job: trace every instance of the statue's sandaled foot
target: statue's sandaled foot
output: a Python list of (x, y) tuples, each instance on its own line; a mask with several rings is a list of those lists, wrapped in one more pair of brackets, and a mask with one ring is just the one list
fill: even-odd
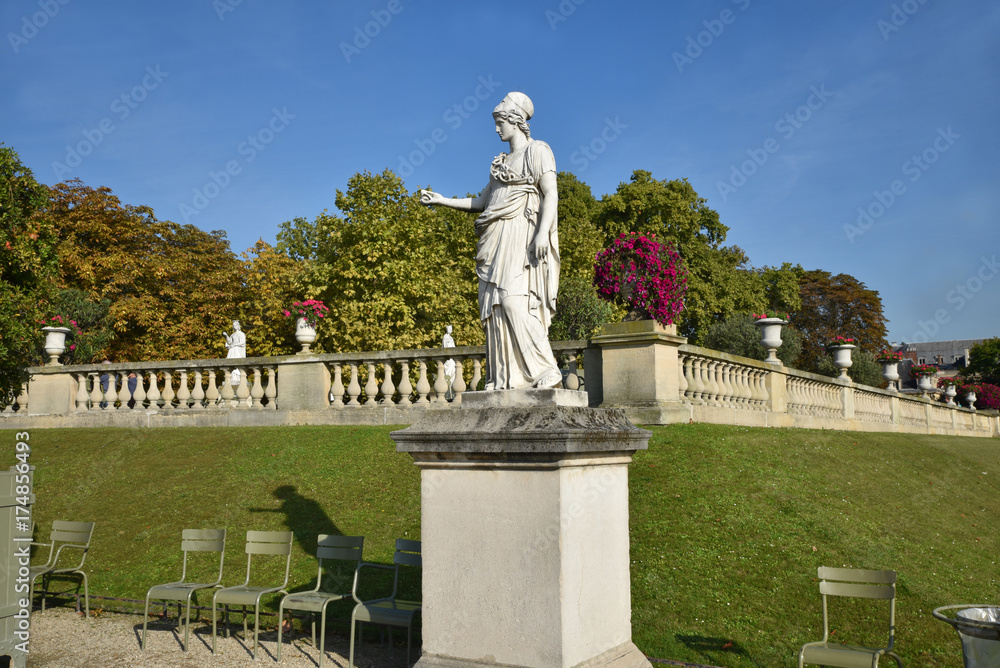
[(562, 374), (557, 371), (552, 371), (545, 375), (534, 384), (535, 389), (551, 389), (560, 387), (562, 384)]

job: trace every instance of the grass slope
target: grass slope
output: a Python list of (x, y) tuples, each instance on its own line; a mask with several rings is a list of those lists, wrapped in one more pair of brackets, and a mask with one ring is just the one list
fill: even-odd
[[(821, 636), (820, 600), (814, 574), (818, 565), (898, 570), (897, 648), (908, 665), (959, 666), (961, 653), (954, 630), (931, 617), (932, 608), (950, 603), (998, 603), (997, 573), (1000, 458), (997, 440), (799, 430), (755, 429), (713, 425), (655, 427), (649, 451), (638, 453), (630, 470), (634, 641), (648, 655), (723, 666), (793, 666), (798, 646)], [(178, 578), (181, 528), (229, 527), (225, 583), (242, 582), (245, 569), (243, 546), (246, 529), (294, 531), (292, 588), (303, 589), (315, 578), (315, 535), (322, 532), (366, 535), (365, 559), (389, 563), (395, 537), (419, 538), (419, 476), (409, 457), (395, 452), (386, 427), (285, 427), (279, 428), (144, 430), (108, 429), (31, 431), (32, 463), (37, 466), (35, 519), (43, 532), (54, 518), (98, 521), (90, 560), (92, 593), (141, 599), (149, 585)], [(838, 600), (831, 608), (836, 639), (847, 642), (878, 642), (862, 630), (887, 626), (881, 610)], [(0, 431), (13, 462), (14, 431)]]

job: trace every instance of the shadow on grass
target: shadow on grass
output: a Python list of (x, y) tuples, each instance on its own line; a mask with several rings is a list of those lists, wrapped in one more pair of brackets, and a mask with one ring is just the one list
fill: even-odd
[(674, 637), (685, 646), (701, 655), (705, 660), (710, 662), (716, 659), (721, 655), (735, 655), (747, 660), (751, 665), (760, 666), (740, 644), (726, 638), (679, 634)]
[(284, 524), (293, 534), (295, 539), (305, 553), (315, 555), (317, 550), (317, 542), (319, 534), (336, 535), (343, 534), (317, 501), (299, 494), (294, 485), (282, 485), (274, 490), (273, 496), (281, 502), (279, 508), (250, 508), (250, 512), (272, 512), (285, 514)]

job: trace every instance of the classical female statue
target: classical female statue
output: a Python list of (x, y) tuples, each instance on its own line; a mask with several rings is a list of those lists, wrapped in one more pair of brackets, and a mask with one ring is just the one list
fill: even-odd
[(449, 199), (431, 191), (421, 191), (421, 202), (426, 205), (441, 205), (461, 210), (481, 212), (474, 225), (478, 237), (476, 263), (479, 286), (480, 313), (486, 340), (486, 390), (559, 387), (563, 379), (548, 342), (548, 328), (555, 309), (560, 264), (558, 251), (556, 166), (552, 151), (546, 143), (531, 138), (528, 123), (533, 114), (533, 103), (524, 93), (512, 92), (493, 110), (496, 130), (501, 140), (509, 144), (509, 152), (497, 156), (491, 164), (489, 184), (476, 198)]
[[(222, 332), (225, 338), (227, 351), (227, 359), (239, 359), (246, 358), (246, 335), (241, 330), (241, 326), (239, 320), (234, 320), (232, 324), (234, 331), (232, 335)], [(231, 385), (239, 385), (241, 373), (239, 369), (233, 369), (231, 373)]]

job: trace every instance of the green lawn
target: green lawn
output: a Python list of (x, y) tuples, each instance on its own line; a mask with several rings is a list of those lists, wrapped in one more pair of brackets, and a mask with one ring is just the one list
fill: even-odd
[[(638, 453), (630, 471), (634, 641), (650, 656), (725, 666), (793, 666), (798, 645), (821, 637), (820, 601), (815, 578), (817, 565), (896, 569), (898, 573), (897, 649), (909, 666), (960, 666), (958, 635), (930, 615), (932, 608), (951, 603), (998, 603), (1000, 442), (986, 439), (745, 428), (711, 425), (655, 427), (649, 451)], [(395, 537), (419, 538), (419, 477), (408, 456), (396, 453), (386, 427), (342, 427), (32, 430), (31, 440), (37, 499), (34, 517), (43, 531), (54, 518), (98, 521), (89, 564), (93, 594), (141, 599), (150, 585), (178, 577), (181, 528), (229, 527), (225, 582), (242, 582), (245, 565), (243, 546), (246, 529), (293, 530), (295, 537), (292, 584), (300, 590), (315, 576), (315, 535), (322, 532), (366, 535), (366, 560), (390, 562)], [(847, 610), (846, 624), (835, 620), (836, 639), (864, 643), (863, 628), (886, 623), (865, 607)], [(14, 431), (0, 432), (14, 463)]]

